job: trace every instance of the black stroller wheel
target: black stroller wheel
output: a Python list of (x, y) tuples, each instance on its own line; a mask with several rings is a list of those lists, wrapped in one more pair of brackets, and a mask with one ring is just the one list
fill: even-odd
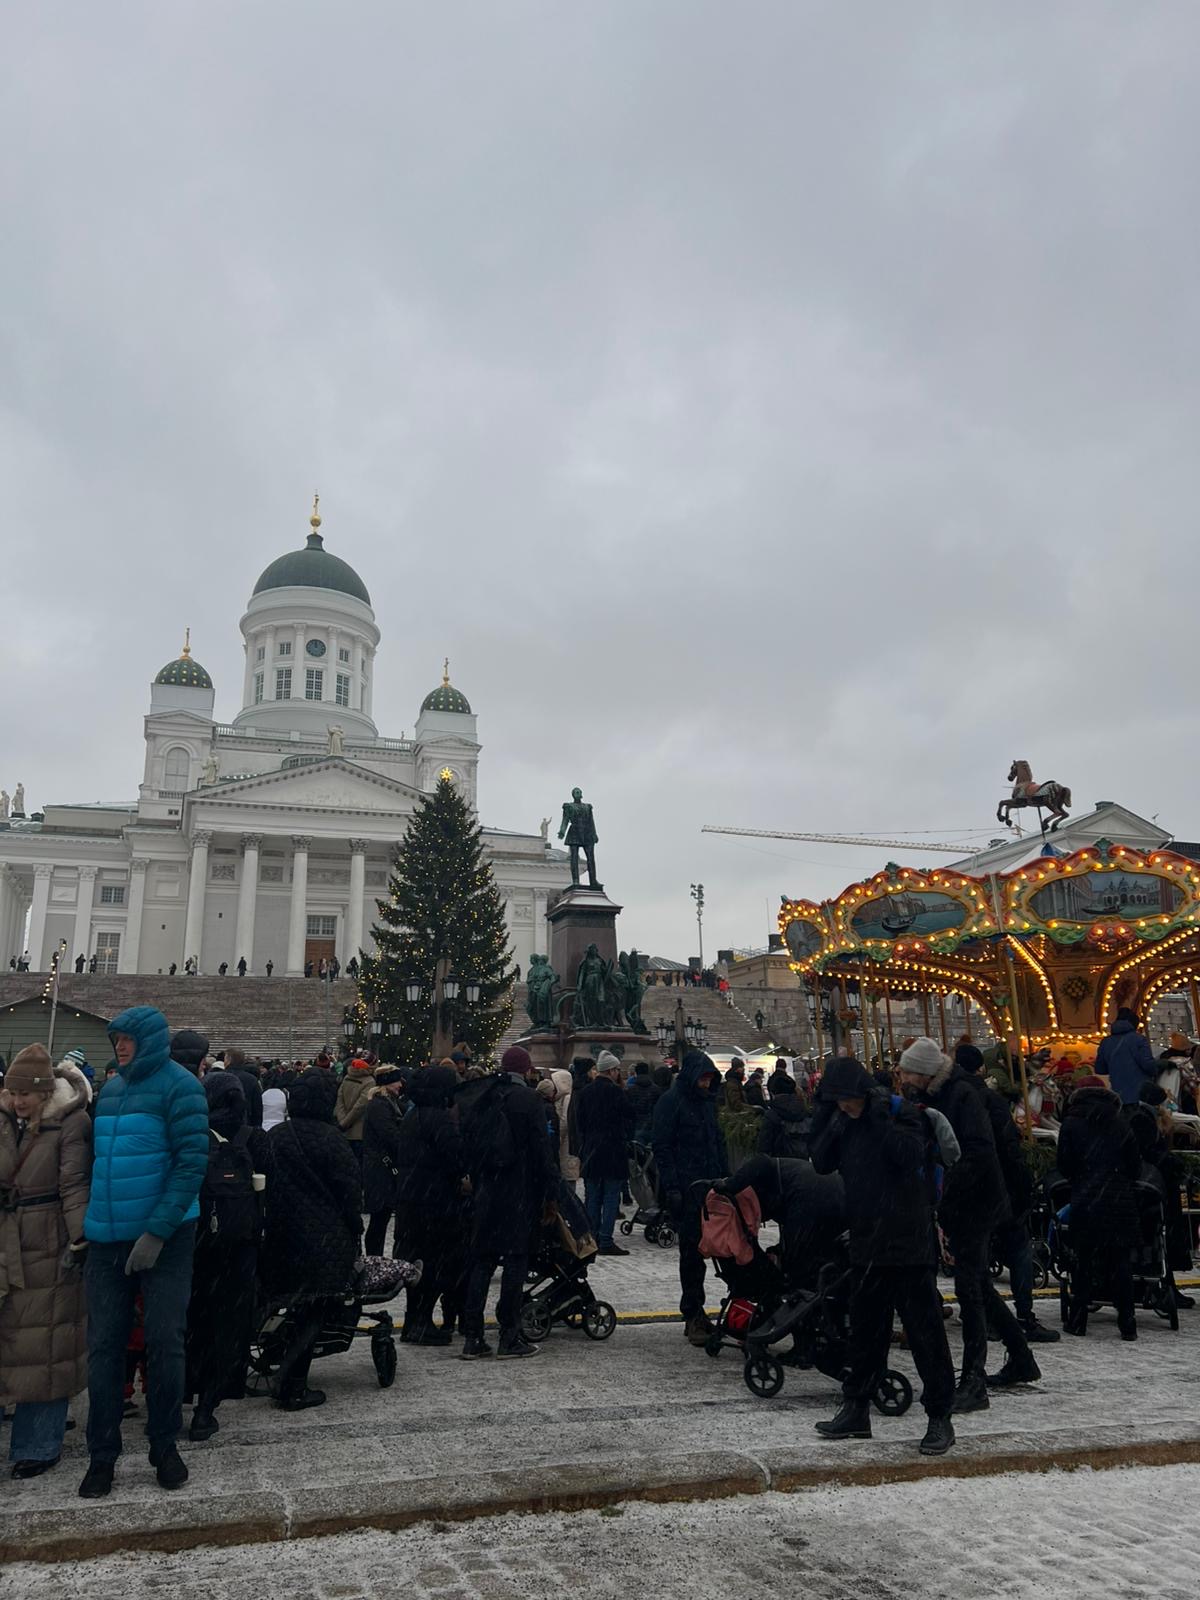
[(900, 1416), (906, 1413), (913, 1403), (913, 1388), (907, 1377), (894, 1369), (887, 1369), (873, 1391), (872, 1400), (878, 1411), (885, 1416)]
[(633, 1222), (629, 1220), (625, 1220), (620, 1225), (620, 1233), (624, 1236), (628, 1237), (632, 1235), (634, 1230)]
[(769, 1399), (778, 1394), (784, 1383), (784, 1370), (779, 1361), (765, 1351), (756, 1351), (747, 1357), (743, 1369), (743, 1379), (750, 1392), (759, 1398)]
[(597, 1301), (585, 1309), (582, 1316), (582, 1325), (584, 1333), (592, 1340), (601, 1341), (608, 1339), (616, 1328), (616, 1312), (610, 1303)]
[(390, 1388), (394, 1381), (397, 1369), (397, 1352), (390, 1330), (380, 1329), (371, 1335), (371, 1353), (380, 1388)]
[(658, 1224), (651, 1222), (645, 1226), (645, 1237), (647, 1242), (653, 1244), (658, 1242), (659, 1234), (659, 1229)]
[(550, 1334), (552, 1318), (548, 1310), (536, 1302), (530, 1302), (522, 1307), (520, 1315), (520, 1332), (527, 1341), (534, 1343), (544, 1340)]
[(674, 1246), (677, 1241), (677, 1236), (673, 1227), (667, 1223), (661, 1223), (657, 1229), (654, 1242), (664, 1249)]

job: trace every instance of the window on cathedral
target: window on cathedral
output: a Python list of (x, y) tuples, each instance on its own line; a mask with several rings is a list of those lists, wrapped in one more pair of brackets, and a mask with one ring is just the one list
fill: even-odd
[(102, 885), (100, 891), (100, 903), (107, 905), (123, 905), (125, 901), (125, 885)]
[(186, 791), (189, 785), (190, 771), (190, 754), (185, 748), (175, 747), (166, 752), (164, 768), (164, 787), (181, 792)]
[(338, 651), (338, 660), (342, 663), (349, 664), (351, 660), (351, 653), (349, 649), (341, 646)]
[(256, 654), (256, 661), (261, 662), (265, 659), (265, 646), (258, 646)]
[(336, 916), (326, 915), (310, 915), (306, 918), (306, 937), (312, 939), (336, 939), (337, 925)]
[(276, 670), (275, 700), (286, 700), (291, 698), (291, 679), (292, 675), (290, 667)]
[(279, 656), (291, 656), (292, 652), (292, 643), (288, 641), (279, 642), (278, 649)]
[(254, 675), (254, 704), (262, 703), (264, 691), (264, 675), (261, 671)]
[(350, 702), (350, 676), (339, 673), (336, 678), (335, 691), (335, 701), (337, 705), (349, 708)]
[(97, 933), (95, 953), (97, 960), (97, 972), (103, 974), (116, 974), (118, 970), (120, 943), (120, 934), (115, 932)]
[(305, 691), (305, 699), (311, 701), (321, 701), (323, 692), (323, 669), (309, 668), (306, 670)]

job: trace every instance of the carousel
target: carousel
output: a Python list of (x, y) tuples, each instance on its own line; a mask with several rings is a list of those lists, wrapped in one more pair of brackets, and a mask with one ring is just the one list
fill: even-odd
[(832, 993), (836, 1017), (863, 1030), (869, 1059), (897, 1058), (892, 996), (919, 997), (929, 1034), (963, 1031), (1004, 1038), (1022, 1058), (1043, 1048), (1092, 1056), (1120, 1006), (1130, 1006), (1147, 1018), (1160, 996), (1185, 992), (1200, 1033), (1200, 863), (1166, 849), (1143, 851), (1102, 840), (1067, 855), (1046, 842), (1043, 853), (1011, 872), (975, 878), (956, 869), (902, 867), (893, 863), (826, 902), (784, 899), (778, 922), (794, 970), (815, 994)]

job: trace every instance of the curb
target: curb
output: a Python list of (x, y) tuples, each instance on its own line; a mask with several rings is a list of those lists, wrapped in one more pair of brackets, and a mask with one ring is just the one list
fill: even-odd
[[(1128, 1442), (1126, 1428), (1106, 1428), (1091, 1443), (1055, 1443), (1020, 1435), (963, 1439), (952, 1454), (937, 1459), (914, 1456), (912, 1442), (885, 1446), (883, 1455), (859, 1462), (842, 1453), (821, 1461), (777, 1447), (757, 1457), (738, 1451), (651, 1454), (631, 1467), (624, 1462), (574, 1463), (482, 1472), (469, 1481), (454, 1476), (331, 1484), (295, 1492), (106, 1502), (67, 1513), (60, 1508), (0, 1516), (0, 1565), (21, 1561), (48, 1564), (91, 1559), (129, 1551), (171, 1553), (206, 1545), (225, 1546), (274, 1543), (367, 1530), (398, 1531), (421, 1522), (463, 1522), (490, 1516), (598, 1509), (633, 1500), (668, 1503), (843, 1486), (879, 1487), (894, 1483), (1069, 1470), (1200, 1463), (1200, 1436)], [(156, 1526), (139, 1526), (137, 1514), (149, 1506), (156, 1514)], [(860, 1455), (861, 1445), (842, 1447)]]

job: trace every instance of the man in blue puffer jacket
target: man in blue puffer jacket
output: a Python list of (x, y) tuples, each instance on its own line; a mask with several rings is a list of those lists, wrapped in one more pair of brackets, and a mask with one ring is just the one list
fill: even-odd
[(85, 1218), (89, 1366), (88, 1471), (78, 1491), (86, 1499), (108, 1495), (121, 1445), (125, 1354), (138, 1293), (143, 1297), (147, 1366), (149, 1457), (162, 1488), (179, 1488), (189, 1475), (176, 1450), (185, 1380), (185, 1336), (199, 1191), (208, 1164), (208, 1103), (198, 1078), (170, 1058), (168, 1021), (157, 1009), (143, 1006), (125, 1010), (108, 1028), (119, 1070), (103, 1087), (96, 1106), (91, 1197)]
[(1121, 1007), (1107, 1037), (1101, 1043), (1096, 1057), (1095, 1072), (1109, 1077), (1112, 1088), (1124, 1105), (1137, 1105), (1142, 1085), (1156, 1080), (1161, 1065), (1155, 1061), (1149, 1041), (1138, 1029), (1138, 1017), (1131, 1008)]

